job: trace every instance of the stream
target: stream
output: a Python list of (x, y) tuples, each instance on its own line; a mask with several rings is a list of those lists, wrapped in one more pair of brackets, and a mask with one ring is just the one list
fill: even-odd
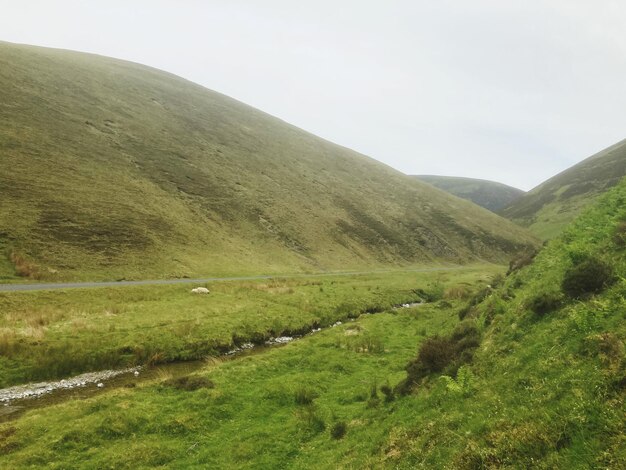
[[(28, 410), (36, 409), (71, 400), (79, 400), (89, 398), (113, 389), (125, 387), (134, 388), (139, 382), (143, 382), (171, 377), (175, 378), (187, 375), (207, 366), (207, 362), (203, 360), (175, 362), (151, 366), (139, 366), (115, 370), (109, 370), (90, 372), (69, 378), (55, 381), (32, 383), (0, 389), (0, 423), (15, 419)], [(323, 328), (314, 328), (310, 332), (300, 336), (284, 336), (273, 338), (262, 344), (244, 343), (219, 356), (223, 360), (230, 360), (264, 352), (269, 348), (282, 346), (295, 340), (303, 338), (319, 332)], [(420, 306), (424, 303), (406, 303), (394, 307), (395, 310)], [(327, 329), (342, 325), (341, 320), (326, 328)]]

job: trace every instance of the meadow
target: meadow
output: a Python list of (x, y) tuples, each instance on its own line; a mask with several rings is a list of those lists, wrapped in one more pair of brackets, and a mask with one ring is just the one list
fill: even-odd
[(0, 387), (38, 380), (61, 378), (87, 371), (126, 366), (201, 359), (209, 355), (218, 355), (246, 342), (262, 343), (272, 337), (303, 333), (360, 315), (365, 312), (380, 312), (402, 303), (423, 300), (430, 295), (440, 297), (446, 285), (463, 283), (468, 284), (504, 269), (494, 264), (432, 272), (400, 271), (365, 275), (283, 278), (269, 280), (216, 282), (205, 285), (211, 292), (207, 295), (193, 295), (189, 285), (129, 286), (122, 287), (0, 293)]

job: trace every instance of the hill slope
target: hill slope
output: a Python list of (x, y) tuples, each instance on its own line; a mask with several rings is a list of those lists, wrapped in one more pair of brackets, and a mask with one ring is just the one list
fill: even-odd
[(461, 198), (474, 202), (476, 204), (489, 210), (495, 212), (507, 206), (526, 193), (522, 190), (497, 182), (479, 179), (460, 177), (441, 176), (433, 175), (417, 175), (414, 177), (419, 180), (427, 183)]
[(609, 188), (617, 184), (626, 173), (626, 139), (590, 157), (544, 182), (498, 213), (528, 228), (534, 233), (545, 240), (554, 237), (586, 207), (594, 201), (598, 196)]
[(10, 254), (11, 262), (0, 262), (0, 276), (11, 277), (14, 268), (29, 277), (60, 279), (133, 278), (354, 269), (366, 267), (413, 264), (437, 260), (460, 262), (476, 259), (501, 260), (534, 240), (521, 229), (488, 212), (433, 189), (367, 157), (328, 142), (241, 103), (170, 74), (136, 64), (88, 54), (0, 43), (0, 249)]

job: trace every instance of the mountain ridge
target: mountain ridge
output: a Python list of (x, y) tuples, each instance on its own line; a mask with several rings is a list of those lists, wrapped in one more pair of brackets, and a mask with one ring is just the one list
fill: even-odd
[(484, 208), (496, 213), (499, 210), (509, 205), (515, 200), (525, 194), (523, 190), (501, 183), (489, 180), (475, 178), (452, 176), (430, 175), (411, 175), (421, 181), (426, 182), (438, 188), (448, 192), (456, 196), (470, 201)]

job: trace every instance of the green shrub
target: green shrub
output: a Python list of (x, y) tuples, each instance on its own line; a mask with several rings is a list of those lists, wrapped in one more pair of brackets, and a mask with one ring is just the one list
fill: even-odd
[(417, 384), (420, 380), (434, 373), (444, 372), (454, 375), (462, 365), (471, 362), (475, 350), (480, 344), (480, 333), (474, 321), (466, 320), (457, 325), (455, 329), (449, 337), (434, 336), (426, 339), (420, 346), (417, 357), (406, 366), (407, 376), (396, 388), (397, 394), (404, 394), (409, 393), (413, 385)]
[(593, 258), (587, 258), (587, 259), (569, 269), (565, 274), (562, 284), (562, 291), (571, 298), (578, 299), (583, 298), (589, 295), (598, 293), (615, 282), (615, 278), (612, 266), (601, 260)]
[(540, 293), (530, 299), (527, 303), (527, 307), (534, 313), (539, 316), (543, 316), (548, 313), (552, 312), (556, 310), (560, 307), (561, 303), (561, 296), (556, 293)]
[(388, 384), (385, 384), (380, 387), (380, 391), (382, 392), (385, 397), (385, 402), (388, 403), (394, 400), (394, 391), (392, 387)]
[(455, 344), (451, 339), (435, 336), (424, 341), (419, 350), (418, 357), (419, 365), (429, 372), (440, 372), (450, 363), (454, 355)]
[(341, 421), (340, 422), (336, 422), (331, 428), (330, 433), (332, 438), (337, 440), (343, 438), (345, 435), (347, 431), (347, 425), (345, 422)]

